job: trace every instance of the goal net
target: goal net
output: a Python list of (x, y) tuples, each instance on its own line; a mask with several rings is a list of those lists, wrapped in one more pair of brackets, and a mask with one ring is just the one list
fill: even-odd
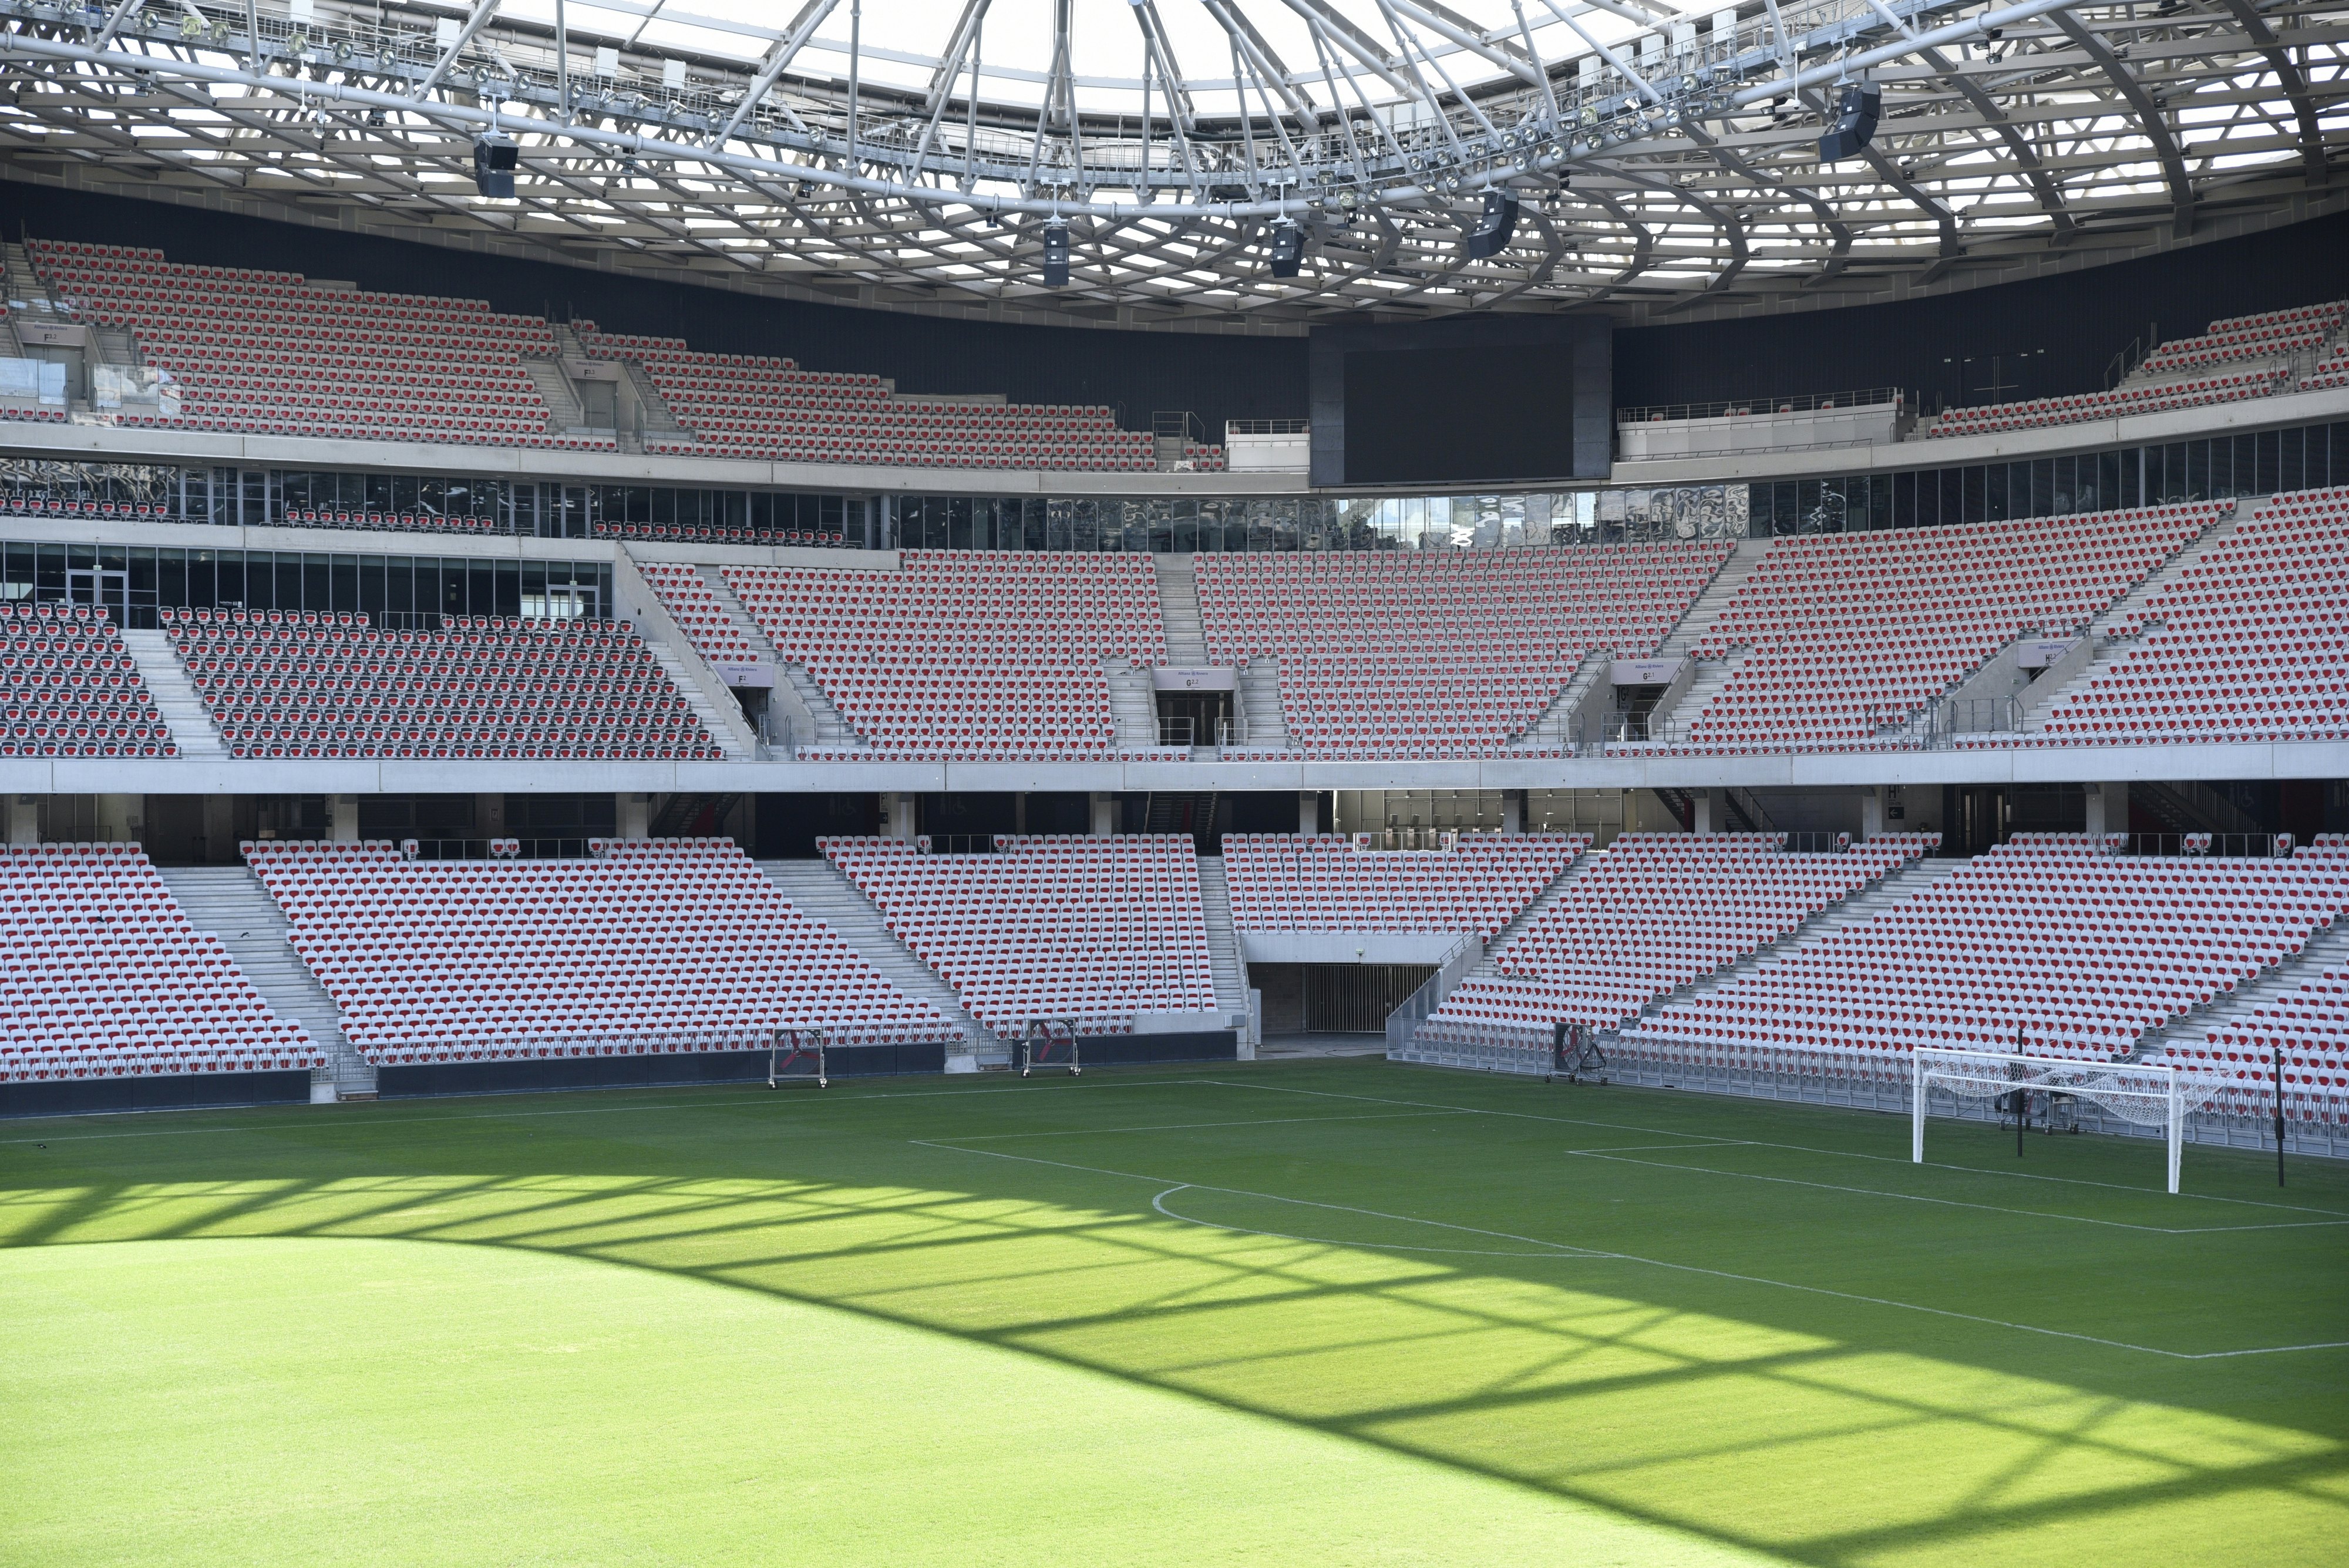
[(2166, 1136), (2168, 1191), (2178, 1193), (2185, 1117), (2215, 1099), (2224, 1087), (2222, 1081), (2165, 1064), (2085, 1062), (2004, 1053), (1922, 1047), (1915, 1052), (1911, 1159), (1923, 1163), (1926, 1120), (1934, 1096), (1940, 1093), (1960, 1103), (2002, 1102), (2022, 1116), (2040, 1096), (2064, 1097), (2095, 1106), (2130, 1125), (2161, 1129)]

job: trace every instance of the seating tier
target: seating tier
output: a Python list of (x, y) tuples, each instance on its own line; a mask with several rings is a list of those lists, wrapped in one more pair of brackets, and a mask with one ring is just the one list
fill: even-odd
[(766, 1049), (779, 1029), (823, 1029), (829, 1044), (847, 1046), (958, 1040), (961, 1033), (926, 1002), (902, 994), (829, 926), (796, 909), (731, 840), (593, 841), (598, 856), (585, 860), (408, 861), (391, 844), (249, 844), (246, 857), (289, 919), (292, 944), (337, 1005), (346, 1036), (370, 1061), (386, 1065)]
[(1235, 927), (1240, 930), (1311, 932), (1472, 932), (1487, 943), (1538, 897), (1592, 841), (1589, 834), (1519, 836), (1477, 835), (1462, 837), (1456, 850), (1392, 852), (1358, 849), (1350, 838), (1335, 836), (1226, 835), (1221, 843)]
[(165, 610), (162, 623), (233, 758), (362, 757), (719, 760), (724, 754), (648, 647), (624, 623), (450, 617), (435, 631), (386, 631), (355, 613)]
[(1565, 690), (1585, 657), (1595, 651), (1652, 654), (1733, 550), (1729, 543), (1710, 543), (1462, 551), (1198, 556), (1195, 569), (1207, 657), (1216, 665), (1238, 665), (1261, 657), (1278, 659), (1282, 717), (1291, 752), (1312, 757), (1495, 756), (1558, 752), (1518, 742)]
[(0, 846), (0, 1082), (47, 1082), (122, 1077), (316, 1069), (326, 1064), (324, 1051), (301, 1026), (276, 1015), (215, 936), (197, 931), (142, 850), (133, 844), (55, 844)]
[[(725, 581), (786, 663), (800, 663), (871, 750), (841, 753), (843, 759), (1068, 761), (1188, 757), (1184, 749), (1119, 748), (1104, 660), (1134, 668), (1164, 663), (1166, 643), (1153, 562), (1141, 555), (1051, 556), (977, 551), (908, 551), (898, 572), (725, 567)], [(802, 757), (830, 756), (821, 749), (802, 749)]]
[(1696, 835), (1623, 834), (1602, 854), (1590, 857), (1522, 930), (1493, 956), (1495, 976), (1471, 978), (1454, 990), (1423, 1028), (1433, 1039), (1470, 1043), (1502, 1035), (1547, 1041), (1551, 1025), (1561, 1021), (1609, 1027), (1634, 1016), (1652, 1000), (1795, 931), (1803, 921), (1923, 853), (1929, 842), (1922, 835), (1878, 838), (1830, 853), (1789, 853), (1784, 834)]
[(1949, 876), (1868, 919), (1809, 942), (1697, 999), (1670, 1003), (1627, 1033), (1649, 1044), (1909, 1050), (1919, 1046), (2007, 1051), (2102, 1060), (2133, 1050), (2145, 1035), (2285, 959), (2349, 904), (2349, 858), (2304, 852), (2284, 860), (2121, 856), (2083, 835), (2021, 835)]
[(171, 757), (179, 751), (129, 651), (107, 610), (95, 607), (0, 605), (0, 757)]
[(964, 1006), (998, 1036), (1016, 1039), (1030, 1021), (1072, 1020), (1079, 1033), (1129, 1033), (1138, 1013), (1217, 1012), (1195, 846), (1187, 836), (1064, 837), (1002, 836), (994, 854), (936, 855), (897, 839), (836, 837), (819, 839), (820, 849), (883, 913), (892, 930), (955, 989)]

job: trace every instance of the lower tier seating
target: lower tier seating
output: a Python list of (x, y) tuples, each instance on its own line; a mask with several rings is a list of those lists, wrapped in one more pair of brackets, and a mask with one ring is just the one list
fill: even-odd
[(1592, 841), (1588, 834), (1504, 836), (1488, 834), (1463, 836), (1456, 850), (1391, 852), (1357, 848), (1351, 839), (1338, 836), (1226, 835), (1221, 843), (1235, 927), (1240, 930), (1312, 932), (1472, 932), (1487, 943), (1540, 895)]
[(288, 918), (291, 942), (336, 1003), (347, 1039), (380, 1065), (765, 1049), (779, 1029), (823, 1029), (830, 1044), (847, 1046), (958, 1040), (961, 1033), (926, 1002), (901, 993), (828, 926), (797, 909), (730, 840), (593, 841), (589, 860), (408, 861), (391, 844), (248, 843), (245, 857)]
[(954, 987), (965, 1008), (999, 1036), (1017, 1039), (1029, 1021), (1073, 1020), (1079, 1033), (1128, 1033), (1139, 1012), (1217, 1012), (1195, 846), (1187, 836), (1080, 837), (1003, 836), (994, 854), (935, 855), (900, 840), (861, 837), (820, 838), (822, 852), (880, 909), (897, 936)]
[(326, 1064), (324, 1051), (301, 1026), (275, 1014), (216, 937), (196, 930), (142, 850), (133, 844), (54, 844), (0, 846), (0, 1082), (42, 1082), (103, 1078), (316, 1069)]
[(621, 623), (450, 617), (435, 631), (379, 631), (355, 612), (163, 610), (162, 624), (233, 757), (555, 758), (718, 760), (724, 755), (658, 660), (630, 627)]
[(1469, 1044), (1495, 1039), (1547, 1041), (1553, 1023), (1568, 1021), (1605, 1027), (1621, 1023), (1656, 998), (1794, 932), (1805, 920), (1921, 854), (1930, 844), (1925, 836), (1884, 836), (1828, 853), (1790, 853), (1784, 834), (1707, 835), (1634, 833), (1618, 836), (1606, 852), (1588, 857), (1538, 914), (1492, 958), (1495, 975), (1464, 981), (1422, 1028), (1427, 1038)]
[(2011, 1051), (2102, 1060), (2134, 1050), (2146, 1033), (2221, 995), (2300, 949), (2349, 905), (2349, 867), (2339, 855), (2303, 852), (2285, 860), (2124, 856), (2083, 835), (2023, 835), (1870, 918), (1822, 936), (1702, 996), (1667, 1005), (1626, 1033), (1655, 1046), (1795, 1046), (1902, 1051), (1920, 1046)]
[(0, 605), (0, 757), (171, 757), (179, 751), (118, 628), (106, 610), (92, 606)]

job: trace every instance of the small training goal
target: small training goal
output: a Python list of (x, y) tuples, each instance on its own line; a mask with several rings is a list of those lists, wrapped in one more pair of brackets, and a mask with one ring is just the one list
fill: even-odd
[(1995, 1101), (2001, 1111), (2026, 1121), (2035, 1105), (2051, 1109), (2067, 1100), (2093, 1105), (2130, 1125), (2158, 1129), (2166, 1135), (2168, 1191), (2178, 1194), (2186, 1117), (2215, 1098), (2224, 1086), (2220, 1079), (2166, 1064), (2076, 1061), (2014, 1054), (1922, 1047), (1915, 1052), (1911, 1159), (1923, 1163), (1927, 1119), (1937, 1094), (1965, 1106)]

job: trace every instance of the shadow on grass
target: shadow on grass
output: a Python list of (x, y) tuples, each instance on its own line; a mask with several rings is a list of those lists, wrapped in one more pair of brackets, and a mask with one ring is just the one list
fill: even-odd
[[(362, 1237), (539, 1251), (724, 1283), (1052, 1359), (1592, 1503), (1639, 1520), (1824, 1566), (2005, 1551), (2046, 1531), (2089, 1531), (2105, 1557), (2174, 1556), (2182, 1533), (2232, 1532), (2249, 1555), (2349, 1528), (2349, 1461), (2336, 1435), (2297, 1415), (2288, 1386), (2319, 1406), (2349, 1358), (2330, 1351), (2296, 1367), (2184, 1363), (1725, 1278), (1671, 1272), (1539, 1236), (1558, 1216), (1526, 1198), (1557, 1179), (1558, 1128), (1548, 1122), (1360, 1121), (1237, 1102), (1231, 1089), (1171, 1077), (1125, 1081), (1149, 1096), (1088, 1094), (632, 1095), (591, 1106), (538, 1100), (260, 1113), (100, 1137), (58, 1126), (47, 1150), (0, 1147), (0, 1244), (263, 1236)], [(2053, 1315), (2192, 1243), (2127, 1231), (2023, 1232), (2011, 1217), (1958, 1210), (1833, 1223), (1835, 1199), (1755, 1190), (1647, 1242), (1775, 1257), (1782, 1276), (1840, 1277), (1867, 1248), (1937, 1260), (1915, 1296), (1969, 1291), (1976, 1248), (2019, 1250), (2067, 1282), (2036, 1304)], [(1670, 1173), (1610, 1166), (1606, 1179), (1631, 1212), (1599, 1216), (1609, 1244), (1698, 1192)], [(1070, 1159), (1031, 1165), (917, 1139), (1039, 1136)], [(1760, 1124), (1735, 1106), (1659, 1109), (1619, 1097), (1656, 1130)], [(1178, 1167), (1199, 1185), (1187, 1220), (1152, 1208), (1164, 1177), (1105, 1173), (1120, 1155), (1133, 1170)], [(1534, 1235), (1526, 1251), (1507, 1253), (1399, 1213), (1406, 1202), (1485, 1231)], [(2235, 1245), (2303, 1251), (2327, 1232), (2271, 1232)], [(1299, 1216), (1332, 1197), (1349, 1207), (1315, 1215), (1345, 1236), (1301, 1240)]]

